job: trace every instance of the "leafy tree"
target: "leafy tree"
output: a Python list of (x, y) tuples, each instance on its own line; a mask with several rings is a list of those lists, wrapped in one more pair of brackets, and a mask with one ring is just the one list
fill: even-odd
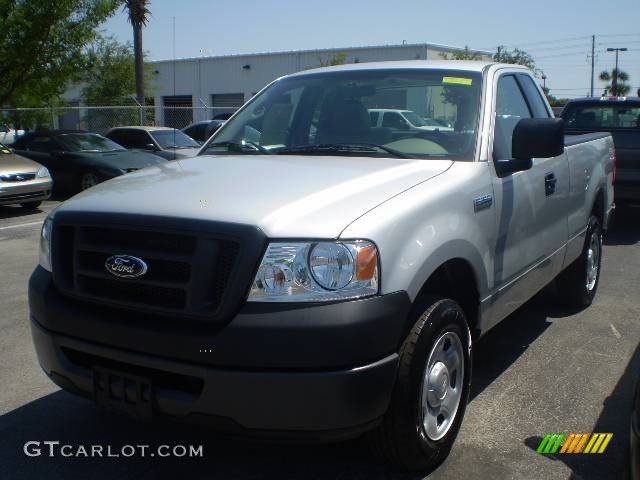
[(96, 38), (96, 28), (112, 15), (118, 5), (118, 0), (26, 0), (22, 1), (0, 0), (0, 46), (0, 106), (37, 106), (50, 103), (62, 93), (70, 80), (76, 79), (83, 73), (86, 58), (84, 54), (85, 47)]
[(523, 50), (516, 48), (512, 50), (508, 50), (503, 46), (499, 46), (493, 57), (496, 62), (521, 65), (529, 68), (536, 76), (542, 72), (536, 66), (535, 60), (530, 54)]
[[(129, 105), (136, 91), (135, 58), (134, 49), (131, 43), (120, 43), (113, 37), (101, 37), (87, 49), (87, 65), (82, 79), (84, 84), (82, 95), (84, 102), (88, 105)], [(144, 70), (144, 85), (146, 90), (150, 91), (151, 79), (150, 67), (146, 66)]]
[[(615, 68), (610, 71), (612, 72), (602, 71), (599, 75), (599, 79), (604, 82), (612, 82), (605, 86), (605, 95), (608, 93), (614, 96), (625, 96), (631, 91), (631, 86), (627, 84), (629, 77), (627, 73), (621, 70), (616, 70)], [(617, 77), (615, 86), (613, 80), (616, 76)]]
[(468, 46), (465, 45), (464, 49), (455, 51), (450, 53), (451, 54), (445, 53), (440, 53), (440, 57), (445, 60), (481, 60), (481, 56), (479, 53), (471, 51)]
[(318, 60), (321, 67), (341, 65), (345, 64), (347, 59), (347, 54), (343, 53), (344, 52), (334, 53), (334, 54), (327, 58), (318, 57)]
[[(119, 43), (114, 37), (100, 37), (87, 51), (87, 68), (83, 77), (82, 98), (87, 105), (120, 105), (132, 107), (114, 109), (110, 108), (88, 109), (85, 120), (89, 129), (100, 131), (106, 130), (116, 124), (145, 124), (152, 120), (153, 110), (144, 108), (136, 108), (133, 100), (136, 91), (135, 58), (133, 47), (131, 43)], [(151, 89), (151, 66), (146, 65), (144, 72), (144, 81), (147, 94)]]
[(137, 100), (141, 105), (145, 105), (144, 78), (144, 59), (142, 43), (142, 29), (147, 25), (150, 15), (150, 11), (148, 7), (150, 0), (124, 0), (124, 7), (128, 12), (129, 21), (133, 27), (134, 41), (133, 40), (135, 59), (135, 71), (136, 93)]

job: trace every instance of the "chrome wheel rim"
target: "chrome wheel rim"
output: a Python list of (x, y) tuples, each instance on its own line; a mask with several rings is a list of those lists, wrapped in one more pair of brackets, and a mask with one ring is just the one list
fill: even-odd
[(81, 185), (82, 190), (85, 190), (94, 186), (98, 184), (99, 183), (96, 175), (92, 173), (85, 173), (82, 178)]
[(593, 232), (591, 235), (587, 252), (587, 266), (586, 287), (588, 291), (592, 291), (595, 287), (597, 280), (600, 260), (601, 250), (600, 236), (597, 232)]
[(464, 380), (464, 352), (461, 340), (455, 332), (446, 332), (438, 338), (429, 355), (424, 374), (421, 393), (421, 422), (424, 432), (430, 440), (437, 441), (446, 435), (455, 419), (462, 395)]

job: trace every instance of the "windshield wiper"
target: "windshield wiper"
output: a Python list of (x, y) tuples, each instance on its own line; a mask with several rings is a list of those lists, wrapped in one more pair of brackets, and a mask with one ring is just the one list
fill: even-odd
[(244, 146), (248, 146), (259, 152), (263, 154), (273, 155), (273, 152), (256, 143), (248, 141), (237, 142), (227, 141), (217, 142), (211, 144), (207, 146), (207, 150), (210, 147), (224, 147), (224, 146), (238, 149), (241, 151)]
[(325, 144), (313, 145), (309, 145), (293, 147), (277, 151), (278, 154), (316, 153), (335, 152), (360, 153), (370, 153), (375, 152), (375, 149), (381, 150), (394, 156), (400, 158), (416, 158), (412, 156), (392, 148), (372, 143), (360, 142), (356, 142), (352, 143)]

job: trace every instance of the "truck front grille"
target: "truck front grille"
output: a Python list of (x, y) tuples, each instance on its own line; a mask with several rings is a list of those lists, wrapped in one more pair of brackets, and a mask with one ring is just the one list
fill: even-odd
[[(254, 262), (263, 245), (245, 249), (254, 253), (247, 258), (240, 259), (243, 236), (230, 236), (221, 228), (205, 231), (185, 231), (160, 224), (152, 225), (121, 224), (110, 226), (103, 223), (68, 222), (56, 216), (52, 244), (52, 253), (55, 286), (63, 293), (86, 301), (106, 304), (112, 307), (139, 310), (151, 313), (193, 317), (214, 318), (218, 316), (234, 279), (236, 294), (232, 295), (230, 309), (238, 307), (238, 300), (245, 295), (251, 272), (236, 272), (239, 261)], [(131, 255), (143, 260), (148, 266), (147, 273), (137, 278), (116, 277), (104, 266), (107, 259), (114, 255)]]

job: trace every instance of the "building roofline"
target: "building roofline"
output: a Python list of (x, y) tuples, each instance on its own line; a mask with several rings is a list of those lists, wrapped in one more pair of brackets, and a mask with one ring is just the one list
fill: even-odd
[[(294, 54), (319, 53), (349, 51), (354, 51), (379, 48), (435, 48), (452, 52), (464, 50), (465, 47), (454, 46), (435, 43), (426, 42), (424, 43), (414, 43), (394, 44), (380, 45), (358, 46), (336, 47), (312, 49), (279, 51), (269, 52), (259, 52), (223, 55), (211, 56), (184, 57), (173, 59), (167, 59), (153, 60), (145, 63), (153, 64), (198, 60), (206, 60), (236, 58), (246, 57), (267, 56)], [(493, 51), (474, 49), (469, 48), (469, 52), (487, 55), (493, 55)]]

